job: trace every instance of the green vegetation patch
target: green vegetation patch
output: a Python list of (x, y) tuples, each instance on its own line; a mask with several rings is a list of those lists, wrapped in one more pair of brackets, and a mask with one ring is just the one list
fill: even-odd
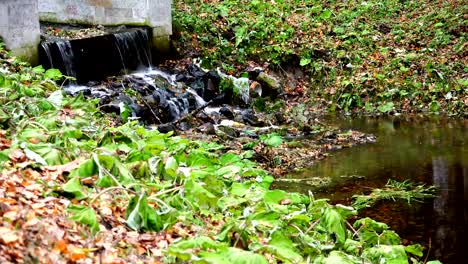
[[(10, 57), (1, 49), (0, 56), (0, 159), (3, 170), (0, 179), (2, 197), (2, 233), (0, 243), (10, 253), (0, 256), (7, 259), (13, 256), (26, 262), (47, 262), (42, 258), (52, 253), (58, 259), (70, 262), (93, 260), (106, 256), (106, 261), (118, 263), (156, 260), (167, 263), (381, 263), (417, 263), (422, 256), (422, 248), (415, 246), (403, 246), (399, 237), (385, 225), (367, 218), (356, 221), (353, 228), (346, 220), (356, 214), (355, 208), (339, 205), (331, 205), (325, 200), (316, 200), (312, 196), (270, 189), (273, 178), (247, 158), (252, 155), (227, 153), (221, 145), (191, 140), (147, 129), (132, 121), (120, 126), (99, 112), (96, 101), (79, 96), (75, 98), (67, 97), (54, 81), (64, 78), (57, 70), (44, 70), (41, 66), (32, 68)], [(283, 140), (277, 135), (271, 134), (261, 138), (265, 145), (278, 146)], [(63, 219), (64, 215), (80, 224), (72, 224)], [(46, 250), (46, 255), (35, 255), (39, 250)], [(37, 232), (44, 226), (49, 227), (43, 232)]]
[(309, 96), (317, 102), (321, 99), (330, 101), (329, 110), (390, 113), (395, 112), (443, 112), (450, 115), (465, 114), (468, 107), (467, 18), (468, 6), (454, 1), (373, 1), (305, 1), (301, 0), (253, 1), (238, 0), (218, 1), (174, 1), (174, 24), (181, 37), (177, 40), (180, 50), (198, 51), (207, 66), (222, 66), (226, 70), (242, 70), (253, 61), (279, 69), (289, 66), (302, 67), (310, 76)]

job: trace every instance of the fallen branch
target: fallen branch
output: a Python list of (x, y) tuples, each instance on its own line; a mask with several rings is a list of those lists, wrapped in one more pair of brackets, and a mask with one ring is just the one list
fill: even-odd
[(206, 108), (211, 105), (218, 100), (224, 96), (224, 94), (221, 94), (211, 100), (202, 106), (183, 116), (178, 119), (177, 120), (170, 123), (172, 125), (176, 125), (186, 119), (191, 118), (196, 115), (200, 112), (204, 110)]

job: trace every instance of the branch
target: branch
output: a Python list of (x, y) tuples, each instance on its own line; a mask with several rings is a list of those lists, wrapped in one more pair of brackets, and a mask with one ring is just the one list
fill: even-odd
[(92, 205), (99, 197), (108, 192), (110, 192), (116, 190), (123, 190), (127, 192), (129, 192), (133, 194), (138, 194), (134, 191), (123, 187), (117, 186), (113, 186), (115, 187), (110, 187), (105, 189), (100, 192), (90, 201), (90, 205)]

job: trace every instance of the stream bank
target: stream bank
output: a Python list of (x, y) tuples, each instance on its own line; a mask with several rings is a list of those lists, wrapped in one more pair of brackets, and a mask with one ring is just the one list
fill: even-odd
[(339, 150), (326, 159), (301, 172), (287, 175), (274, 184), (275, 188), (303, 192), (312, 191), (317, 198), (328, 198), (333, 203), (350, 204), (354, 194), (369, 194), (374, 188), (383, 188), (389, 179), (437, 186), (438, 191), (436, 197), (420, 203), (409, 204), (405, 201), (382, 201), (360, 212), (359, 217), (367, 216), (388, 224), (408, 242), (420, 243), (430, 250), (430, 256), (440, 260), (444, 263), (466, 263), (465, 251), (468, 246), (467, 236), (468, 232), (468, 120), (433, 116), (400, 116), (375, 118), (365, 117), (328, 117), (330, 122), (345, 129), (354, 129), (377, 135), (376, 143), (358, 146), (350, 149)]

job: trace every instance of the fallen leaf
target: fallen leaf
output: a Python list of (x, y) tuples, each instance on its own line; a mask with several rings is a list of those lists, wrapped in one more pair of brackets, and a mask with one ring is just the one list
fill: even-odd
[(66, 254), (68, 253), (68, 245), (66, 241), (64, 240), (60, 240), (55, 244), (54, 249), (55, 250), (61, 253)]
[(6, 227), (0, 227), (0, 241), (5, 244), (8, 244), (19, 241), (20, 237), (17, 235), (15, 231), (10, 229)]

